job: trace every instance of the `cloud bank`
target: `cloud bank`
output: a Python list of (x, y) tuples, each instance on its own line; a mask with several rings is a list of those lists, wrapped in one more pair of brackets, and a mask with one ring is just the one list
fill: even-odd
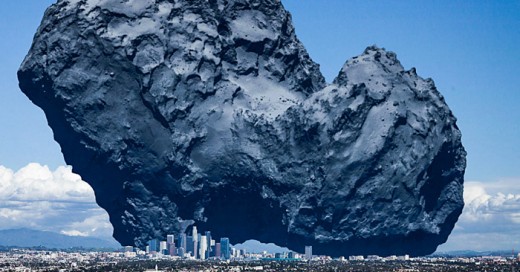
[(520, 249), (520, 178), (505, 179), (494, 182), (477, 182), (473, 181), (465, 182), (464, 196), (465, 206), (457, 224), (446, 244), (440, 246), (438, 251), (459, 250), (493, 250)]
[(35, 163), (31, 163), (16, 172), (0, 165), (0, 229), (19, 228), (28, 228), (51, 231), (76, 236), (91, 236), (107, 238), (111, 237), (113, 229), (109, 222), (107, 213), (96, 204), (93, 189), (77, 175), (73, 173), (71, 167), (60, 166), (56, 170), (52, 171), (46, 166)]

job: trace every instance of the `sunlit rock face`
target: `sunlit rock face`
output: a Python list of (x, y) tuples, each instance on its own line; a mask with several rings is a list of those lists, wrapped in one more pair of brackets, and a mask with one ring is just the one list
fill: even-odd
[(29, 52), (18, 73), (21, 89), (35, 104), (43, 109), (67, 163), (93, 187), (99, 205), (107, 210), (114, 228), (114, 237), (123, 245), (145, 246), (147, 240), (183, 231), (192, 224), (203, 230), (211, 230), (214, 237), (228, 236), (233, 244), (253, 238), (303, 252), (304, 245), (313, 245), (313, 253), (345, 256), (357, 254), (402, 254), (421, 255), (431, 253), (446, 240), (463, 208), (462, 190), (466, 156), (455, 119), (432, 80), (419, 77), (413, 69), (405, 71), (394, 53), (372, 46), (361, 55), (348, 60), (332, 84), (326, 84), (317, 64), (312, 61), (300, 41), (296, 38), (289, 14), (278, 0), (60, 0), (48, 9)]

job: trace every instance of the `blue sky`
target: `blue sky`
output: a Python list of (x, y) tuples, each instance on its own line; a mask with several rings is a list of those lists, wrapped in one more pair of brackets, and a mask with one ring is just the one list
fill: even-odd
[[(374, 44), (395, 52), (405, 68), (416, 67), (419, 76), (432, 78), (457, 118), (463, 137), (463, 143), (468, 152), (468, 163), (466, 175), (466, 209), (449, 241), (441, 249), (455, 249), (520, 248), (520, 139), (520, 31), (520, 1), (408, 1), (281, 0), (285, 7), (292, 13), (297, 35), (302, 40), (314, 61), (320, 64), (327, 81), (331, 82), (346, 60), (361, 53), (368, 46)], [(0, 181), (11, 186), (37, 180), (66, 184), (77, 181), (73, 174), (59, 175), (71, 170), (65, 166), (59, 147), (53, 140), (42, 111), (31, 103), (17, 87), (16, 71), (28, 50), (45, 8), (55, 1), (49, 0), (4, 1), (0, 10), (0, 81), (0, 166)], [(103, 211), (87, 205), (88, 189), (83, 188), (81, 201), (74, 198), (67, 200), (74, 209), (92, 211), (66, 221), (43, 217), (33, 222), (33, 227), (89, 235), (107, 235), (111, 231)], [(24, 203), (29, 200), (22, 196), (4, 193), (0, 182), (0, 201), (16, 201), (16, 205), (0, 205), (0, 228), (12, 227), (25, 221), (16, 216), (29, 209)], [(43, 212), (55, 208), (52, 203), (60, 199), (38, 192), (46, 197), (38, 199)], [(88, 226), (102, 225), (106, 229), (85, 228), (81, 222)], [(67, 196), (75, 190), (71, 189), (60, 196)], [(60, 221), (61, 229), (52, 223)], [(30, 170), (35, 176), (28, 178)], [(17, 175), (22, 170), (25, 174)]]

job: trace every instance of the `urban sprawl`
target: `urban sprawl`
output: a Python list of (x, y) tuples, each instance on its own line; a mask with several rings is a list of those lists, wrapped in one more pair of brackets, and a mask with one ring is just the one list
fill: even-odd
[(73, 272), (80, 271), (201, 271), (340, 271), (362, 272), (369, 271), (400, 272), (431, 271), (456, 272), (495, 271), (520, 271), (520, 254), (517, 258), (500, 256), (462, 257), (422, 257), (400, 260), (396, 256), (384, 257), (373, 256), (369, 258), (338, 258), (334, 259), (326, 256), (313, 256), (312, 260), (298, 259), (275, 259), (274, 254), (266, 253), (247, 253), (237, 258), (233, 257), (229, 260), (213, 259), (205, 260), (166, 255), (158, 253), (130, 254), (122, 250), (117, 252), (99, 252), (74, 250), (58, 251), (27, 249), (8, 249), (0, 252), (0, 271), (53, 271), (60, 272), (69, 271)]
[(385, 271), (389, 272), (438, 271), (454, 272), (487, 271), (520, 271), (520, 254), (516, 255), (500, 256), (461, 257), (434, 256), (411, 258), (407, 255), (382, 257), (374, 255), (364, 256), (353, 256), (334, 258), (329, 256), (313, 255), (311, 246), (305, 246), (304, 253), (288, 252), (279, 253), (261, 252), (250, 252), (232, 247), (228, 238), (224, 237), (217, 241), (212, 239), (211, 232), (198, 233), (197, 228), (193, 226), (191, 236), (184, 233), (173, 235), (167, 235), (166, 240), (154, 239), (149, 241), (145, 249), (127, 246), (117, 252), (106, 252), (79, 250), (61, 250), (5, 248), (0, 251), (0, 271), (156, 271), (292, 271)]

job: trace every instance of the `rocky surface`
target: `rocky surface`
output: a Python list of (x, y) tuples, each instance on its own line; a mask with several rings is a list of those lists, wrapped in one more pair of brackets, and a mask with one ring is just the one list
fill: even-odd
[(194, 223), (201, 229), (212, 230), (214, 237), (229, 236), (232, 243), (255, 239), (302, 251), (304, 245), (313, 245), (315, 253), (332, 255), (375, 254), (429, 254), (446, 240), (463, 208), (462, 196), (465, 154), (455, 119), (432, 80), (419, 77), (413, 69), (405, 71), (394, 53), (372, 46), (361, 55), (348, 60), (332, 84), (326, 84), (317, 64), (312, 61), (295, 35), (290, 16), (278, 0), (120, 0), (60, 0), (47, 10), (32, 46), (18, 73), (21, 89), (34, 103), (43, 109), (67, 163), (93, 187), (98, 204), (109, 212), (116, 239), (124, 245), (143, 246), (149, 239), (184, 230)]

